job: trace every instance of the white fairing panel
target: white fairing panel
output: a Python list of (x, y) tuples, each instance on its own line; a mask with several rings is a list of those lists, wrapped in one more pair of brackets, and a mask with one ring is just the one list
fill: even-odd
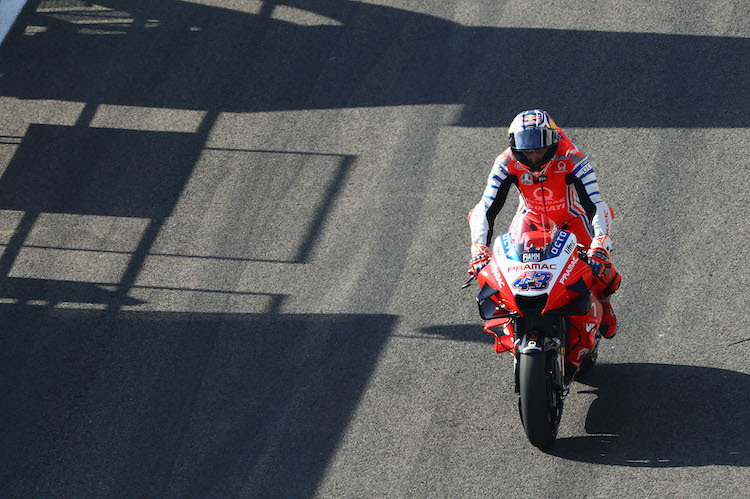
[(541, 295), (549, 292), (562, 274), (568, 261), (577, 248), (577, 240), (574, 234), (566, 231), (559, 231), (557, 236), (550, 245), (544, 260), (537, 262), (522, 262), (512, 245), (508, 232), (497, 238), (493, 250), (501, 273), (515, 295), (531, 297)]

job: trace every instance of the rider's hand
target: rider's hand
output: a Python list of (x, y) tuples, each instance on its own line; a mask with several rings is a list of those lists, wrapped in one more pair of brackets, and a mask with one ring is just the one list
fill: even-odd
[(602, 292), (602, 296), (605, 298), (615, 292), (619, 288), (621, 281), (621, 276), (612, 265), (610, 261), (611, 239), (607, 235), (597, 237), (593, 239), (587, 254), (588, 258), (588, 262), (592, 269), (593, 274), (606, 286)]
[(587, 252), (588, 262), (592, 269), (594, 276), (595, 276), (605, 279), (611, 267), (610, 259), (611, 243), (611, 238), (607, 235), (594, 237)]
[(490, 252), (488, 247), (477, 243), (472, 243), (471, 248), (471, 258), (469, 262), (470, 267), (468, 272), (476, 276), (487, 263), (489, 262)]
[(611, 266), (610, 259), (608, 251), (603, 248), (590, 248), (587, 253), (588, 259), (588, 263), (592, 270), (594, 276), (605, 279), (610, 270)]

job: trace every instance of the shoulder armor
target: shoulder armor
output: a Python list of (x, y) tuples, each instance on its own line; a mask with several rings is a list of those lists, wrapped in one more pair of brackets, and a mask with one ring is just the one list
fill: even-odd
[(574, 154), (573, 152), (570, 157), (573, 164), (573, 165), (577, 165), (582, 161), (586, 158), (585, 157), (580, 151), (576, 150)]
[(504, 153), (497, 157), (497, 158), (495, 162), (496, 164), (507, 168), (509, 164), (510, 160), (510, 156), (506, 153)]
[(498, 163), (502, 165), (507, 167), (509, 163), (511, 156), (511, 152), (510, 148), (508, 148), (502, 152), (496, 159), (496, 163)]

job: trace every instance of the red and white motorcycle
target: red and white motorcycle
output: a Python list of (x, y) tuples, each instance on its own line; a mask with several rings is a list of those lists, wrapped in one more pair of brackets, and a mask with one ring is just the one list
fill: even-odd
[(519, 395), (519, 410), (525, 432), (530, 442), (538, 448), (545, 448), (551, 445), (556, 437), (566, 395), (576, 374), (584, 372), (594, 364), (601, 335), (598, 331), (602, 315), (602, 306), (592, 292), (593, 273), (574, 234), (559, 228), (546, 215), (528, 212), (516, 215), (509, 231), (496, 238), (489, 263), (476, 276), (481, 289), (477, 297), (480, 316), (486, 320), (484, 331), (495, 336), (495, 350), (499, 353), (509, 351), (514, 355), (515, 390)]

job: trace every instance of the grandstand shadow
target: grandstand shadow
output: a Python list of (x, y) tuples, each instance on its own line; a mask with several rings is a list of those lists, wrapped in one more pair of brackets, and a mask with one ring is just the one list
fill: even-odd
[(0, 490), (11, 496), (45, 495), (64, 496), (106, 495), (147, 496), (222, 496), (297, 497), (313, 495), (327, 463), (358, 402), (396, 317), (381, 315), (335, 315), (215, 314), (151, 312), (124, 312), (103, 316), (98, 311), (49, 309), (35, 306), (0, 305), (0, 320), (14, 328), (3, 327), (0, 376), (4, 401), (0, 410), (0, 444), (5, 450), (1, 462)]
[[(750, 50), (749, 38), (520, 28), (473, 27), (406, 10), (348, 0), (266, 0), (257, 12), (242, 12), (174, 0), (100, 0), (98, 10), (84, 8), (55, 11), (53, 3), (42, 13), (28, 9), (0, 53), (4, 73), (2, 94), (27, 99), (50, 99), (101, 104), (238, 112), (434, 104), (464, 105), (456, 124), (463, 126), (504, 126), (520, 110), (541, 102), (557, 120), (571, 127), (750, 127), (750, 95), (745, 91), (746, 55)], [(525, 72), (511, 70), (532, 61), (566, 61), (560, 67), (545, 71), (543, 86), (529, 85)], [(35, 26), (26, 37), (22, 29), (27, 25)], [(119, 25), (112, 18), (124, 19)]]

